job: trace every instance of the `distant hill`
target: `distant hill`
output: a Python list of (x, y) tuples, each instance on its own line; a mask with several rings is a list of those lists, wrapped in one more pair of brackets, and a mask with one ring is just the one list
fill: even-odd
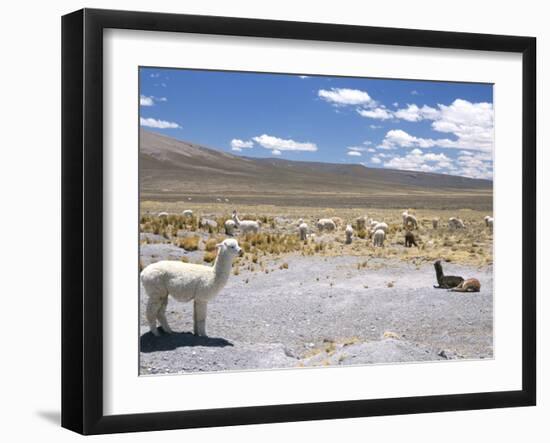
[(258, 202), (283, 205), (348, 206), (377, 203), (384, 206), (409, 207), (437, 206), (442, 207), (483, 207), (492, 205), (492, 181), (441, 174), (365, 167), (357, 164), (339, 164), (238, 156), (192, 143), (178, 140), (141, 129), (140, 134), (140, 188), (142, 200), (182, 200), (191, 195), (195, 201), (210, 201), (215, 197), (227, 197), (248, 202)]

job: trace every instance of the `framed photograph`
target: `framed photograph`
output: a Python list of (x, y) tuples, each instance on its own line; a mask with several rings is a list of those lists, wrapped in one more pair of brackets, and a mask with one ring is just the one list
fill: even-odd
[(536, 397), (536, 144), (535, 38), (251, 19), (83, 9), (62, 17), (62, 254), (62, 426), (83, 434), (94, 434), (536, 405)]

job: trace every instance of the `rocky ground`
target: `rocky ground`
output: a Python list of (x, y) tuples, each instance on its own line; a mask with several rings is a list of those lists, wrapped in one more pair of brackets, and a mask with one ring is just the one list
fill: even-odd
[[(175, 334), (156, 337), (149, 333), (144, 315), (146, 296), (141, 297), (140, 373), (144, 375), (186, 372), (263, 369), (297, 367), (429, 361), (451, 359), (476, 359), (493, 358), (493, 290), (492, 266), (476, 267), (448, 263), (444, 264), (445, 273), (479, 278), (482, 285), (481, 293), (456, 293), (434, 288), (435, 274), (432, 264), (415, 265), (406, 261), (375, 259), (366, 260), (355, 256), (328, 257), (316, 256), (288, 256), (269, 262), (268, 273), (243, 270), (237, 275), (232, 274), (226, 287), (209, 305), (207, 324), (208, 337), (195, 337), (192, 333), (192, 303), (182, 304), (170, 300), (167, 311), (168, 320)], [(183, 250), (168, 244), (150, 244), (142, 246), (143, 265), (161, 258), (179, 259)]]

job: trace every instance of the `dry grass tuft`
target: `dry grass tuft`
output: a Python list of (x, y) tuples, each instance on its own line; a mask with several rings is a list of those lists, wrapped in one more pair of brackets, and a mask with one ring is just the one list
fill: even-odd
[(199, 246), (200, 238), (199, 236), (188, 236), (190, 237), (185, 237), (177, 241), (177, 245), (187, 251), (194, 251), (198, 250)]
[(215, 253), (217, 252), (210, 251), (206, 251), (203, 257), (203, 261), (209, 263), (213, 262), (215, 259), (217, 254)]
[(391, 331), (385, 331), (383, 335), (383, 338), (389, 338), (396, 339), (400, 339), (400, 336), (397, 334)]

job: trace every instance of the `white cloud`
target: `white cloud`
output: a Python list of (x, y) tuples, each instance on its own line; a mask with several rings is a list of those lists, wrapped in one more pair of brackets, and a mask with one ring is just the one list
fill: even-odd
[(280, 150), (276, 149), (275, 149), (271, 151), (272, 155), (274, 155), (278, 156), (282, 154), (282, 152)]
[(372, 106), (375, 102), (366, 91), (356, 90), (358, 89), (338, 88), (331, 88), (331, 90), (326, 90), (322, 89), (318, 91), (318, 96), (322, 99), (337, 106), (355, 105), (368, 106)]
[[(303, 151), (314, 152), (318, 150), (316, 144), (308, 142), (299, 142), (289, 139), (283, 139), (265, 134), (264, 135), (253, 137), (254, 141), (264, 148), (271, 150), (274, 155), (280, 155), (282, 151)], [(278, 153), (273, 152), (277, 151)]]
[(374, 148), (368, 148), (368, 149), (367, 151), (371, 153), (375, 153), (376, 151), (376, 149)]
[(380, 129), (384, 126), (372, 124), (368, 126), (371, 128), (369, 129)]
[(363, 142), (363, 145), (369, 146), (372, 145), (372, 141), (366, 140)]
[(140, 106), (152, 106), (154, 105), (154, 101), (152, 96), (148, 96), (140, 95)]
[(412, 90), (411, 93), (411, 95), (419, 95), (419, 92), (416, 90)]
[(349, 156), (362, 156), (361, 152), (350, 150), (352, 151), (348, 151), (347, 154)]
[(429, 172), (442, 172), (442, 170), (449, 168), (452, 164), (451, 159), (444, 154), (437, 154), (431, 153), (423, 154), (420, 149), (416, 149), (403, 156), (395, 156), (384, 163), (384, 167), (393, 169)]
[(347, 150), (359, 152), (363, 152), (367, 150), (367, 148), (360, 146), (351, 146), (346, 148), (349, 149)]
[(140, 117), (140, 126), (155, 128), (161, 129), (174, 128), (179, 128), (181, 127), (178, 123), (161, 120), (159, 120), (152, 118), (146, 118)]
[(151, 73), (150, 76), (152, 78), (156, 78), (160, 77), (160, 73)]
[(475, 150), (486, 151), (492, 150), (494, 134), (493, 131), (493, 105), (490, 103), (472, 103), (466, 100), (457, 99), (449, 106), (439, 105), (440, 110), (438, 118), (432, 123), (432, 128), (438, 132), (451, 133), (457, 137), (456, 147)]
[(168, 98), (164, 97), (160, 97), (150, 96), (140, 95), (140, 106), (152, 106), (157, 102), (166, 102)]
[(426, 146), (427, 142), (425, 139), (420, 139), (411, 135), (404, 131), (400, 129), (395, 129), (387, 132), (385, 137), (379, 148), (384, 149), (393, 149), (397, 147), (401, 147), (406, 148), (418, 146), (425, 145), (421, 147), (429, 147), (431, 146)]
[(244, 141), (240, 139), (232, 139), (230, 143), (232, 150), (237, 151), (242, 151), (243, 148), (248, 149), (253, 147), (253, 142), (251, 141)]
[(412, 122), (416, 122), (425, 119), (435, 120), (439, 116), (439, 112), (437, 109), (424, 105), (421, 109), (415, 104), (410, 104), (405, 108), (395, 111), (394, 116), (400, 119)]
[(394, 107), (398, 107), (399, 105), (399, 103), (398, 102), (394, 102), (393, 105)]
[(380, 164), (382, 162), (380, 158), (376, 157), (372, 157), (370, 161), (372, 162), (370, 163), (376, 164)]
[(437, 146), (447, 148), (455, 148), (464, 150), (489, 151), (493, 148), (493, 107), (491, 103), (474, 103), (461, 99), (457, 99), (449, 106), (439, 104), (437, 109), (425, 105), (421, 108), (414, 104), (410, 104), (407, 108), (401, 109), (394, 113), (395, 117), (412, 122), (417, 122), (423, 120), (432, 120), (432, 130), (439, 132), (452, 134), (457, 138), (454, 140), (446, 139), (426, 139), (413, 137), (418, 145), (426, 147)]
[(461, 175), (474, 178), (491, 179), (493, 178), (493, 161), (492, 154), (484, 152), (479, 152), (471, 153), (465, 150), (468, 154), (460, 155), (457, 159), (457, 173)]
[(391, 111), (389, 111), (383, 108), (379, 107), (371, 110), (359, 109), (357, 109), (357, 112), (362, 116), (368, 118), (376, 119), (385, 120), (392, 118), (392, 114)]
[(306, 79), (311, 77), (304, 75), (303, 75), (299, 75), (300, 80), (301, 79)]

